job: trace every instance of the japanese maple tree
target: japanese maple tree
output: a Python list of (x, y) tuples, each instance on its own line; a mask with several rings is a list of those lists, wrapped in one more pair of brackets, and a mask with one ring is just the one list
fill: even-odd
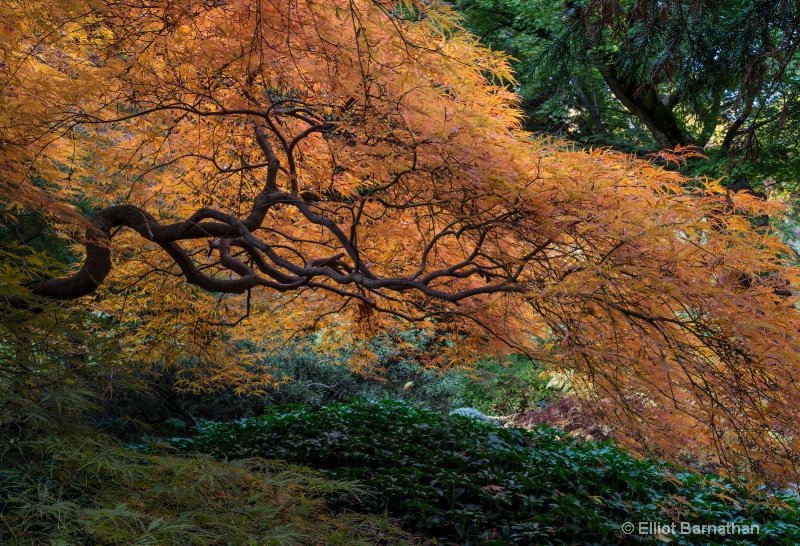
[(465, 361), (494, 346), (514, 346), (571, 371), (578, 391), (600, 409), (630, 447), (670, 458), (709, 452), (729, 471), (785, 480), (798, 471), (800, 390), (794, 378), (800, 325), (789, 249), (751, 217), (778, 213), (780, 207), (744, 194), (730, 195), (713, 182), (692, 183), (645, 162), (604, 151), (584, 152), (522, 132), (506, 60), (460, 29), (452, 11), (431, 2), (211, 0), (25, 0), (0, 5), (0, 189), (6, 210), (37, 209), (86, 252), (80, 270), (39, 283), (31, 290), (41, 297), (69, 300), (100, 292), (95, 308), (118, 319), (122, 346), (138, 359), (185, 366), (187, 387), (256, 383), (271, 380), (240, 347), (241, 340), (279, 341), (302, 331), (318, 331), (322, 345), (353, 342), (400, 321), (438, 329), (453, 342), (429, 362), (442, 366)]

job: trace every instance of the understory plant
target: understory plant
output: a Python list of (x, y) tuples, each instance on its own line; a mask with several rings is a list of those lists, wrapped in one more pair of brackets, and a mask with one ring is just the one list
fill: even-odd
[(274, 408), (268, 415), (226, 423), (205, 423), (194, 437), (172, 439), (169, 444), (186, 451), (206, 453), (232, 460), (260, 457), (298, 462), (322, 471), (333, 479), (359, 480), (371, 494), (359, 497), (335, 492), (327, 497), (339, 512), (359, 511), (399, 517), (407, 530), (423, 533), (440, 545), (607, 544), (664, 544), (654, 533), (626, 533), (626, 523), (651, 522), (687, 522), (693, 525), (735, 525), (744, 530), (754, 524), (759, 531), (735, 535), (706, 534), (666, 536), (674, 544), (800, 544), (797, 500), (787, 496), (767, 496), (714, 475), (703, 476), (656, 461), (636, 458), (608, 443), (584, 443), (546, 426), (531, 430), (499, 427), (460, 415), (447, 417), (397, 401), (372, 402), (360, 399), (347, 404), (332, 404), (319, 411), (300, 406)]
[(535, 361), (520, 353), (511, 353), (502, 360), (491, 358), (485, 358), (477, 362), (469, 375), (469, 380), (464, 382), (462, 399), (466, 405), (477, 408), (488, 415), (514, 416), (538, 407), (544, 407), (555, 397), (569, 390), (570, 386), (567, 378), (547, 370), (545, 364)]
[(344, 511), (333, 515), (325, 501), (328, 496), (361, 498), (366, 492), (352, 481), (334, 479), (295, 464), (252, 458), (223, 462), (201, 454), (187, 456), (144, 454), (116, 444), (113, 440), (87, 431), (83, 434), (54, 436), (22, 446), (27, 461), (0, 465), (0, 544), (11, 546), (38, 544), (66, 545), (81, 544), (129, 546), (135, 544), (184, 545), (256, 545), (260, 546), (321, 545), (408, 545), (417, 543), (385, 517)]

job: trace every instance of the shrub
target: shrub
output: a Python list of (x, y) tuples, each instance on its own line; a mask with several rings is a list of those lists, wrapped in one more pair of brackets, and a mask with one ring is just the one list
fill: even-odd
[(749, 493), (744, 488), (714, 476), (704, 477), (650, 460), (639, 460), (608, 443), (582, 443), (552, 428), (542, 427), (530, 432), (519, 429), (505, 429), (462, 416), (447, 417), (395, 401), (370, 402), (361, 400), (348, 404), (331, 404), (319, 412), (305, 407), (275, 408), (266, 416), (227, 423), (207, 423), (195, 437), (172, 440), (178, 448), (232, 458), (266, 457), (298, 462), (320, 469), (333, 479), (360, 480), (373, 494), (361, 499), (336, 493), (328, 498), (339, 511), (356, 510), (399, 517), (407, 529), (435, 537), (439, 545), (579, 544), (660, 543), (654, 535), (623, 534), (622, 523), (645, 521), (668, 523), (677, 519), (699, 525), (759, 524), (761, 534), (736, 536), (704, 535), (671, 535), (672, 544), (799, 544), (798, 501)]
[[(435, 353), (440, 342), (434, 333), (419, 329), (406, 330), (392, 330), (378, 336), (369, 343), (369, 350), (376, 358), (369, 375), (357, 374), (346, 363), (352, 359), (352, 347), (322, 353), (315, 338), (304, 339), (278, 352), (273, 352), (263, 358), (262, 365), (268, 366), (276, 376), (286, 380), (264, 395), (266, 405), (301, 404), (319, 408), (333, 402), (341, 402), (356, 397), (374, 400), (401, 399), (442, 412), (447, 412), (464, 404), (461, 399), (469, 380), (464, 373), (458, 370), (441, 371), (421, 365), (430, 351)], [(405, 388), (411, 382), (413, 387)]]
[(485, 359), (477, 362), (470, 374), (471, 380), (465, 383), (462, 398), (466, 406), (474, 407), (488, 415), (509, 415), (522, 413), (542, 404), (565, 391), (565, 387), (550, 380), (544, 375), (545, 367), (541, 362), (532, 361), (522, 354), (511, 354), (502, 362), (492, 359)]
[(377, 360), (373, 373), (363, 376), (342, 363), (350, 359), (352, 348), (320, 354), (312, 337), (294, 342), (261, 357), (257, 367), (269, 370), (278, 380), (273, 387), (265, 387), (256, 394), (239, 394), (223, 387), (213, 392), (180, 392), (173, 387), (180, 378), (173, 370), (166, 370), (157, 378), (147, 377), (148, 391), (117, 389), (114, 397), (107, 400), (95, 415), (95, 423), (103, 430), (129, 440), (140, 438), (143, 433), (162, 435), (178, 434), (196, 418), (218, 421), (226, 421), (258, 415), (267, 407), (285, 404), (300, 404), (315, 408), (357, 397), (373, 400), (400, 399), (443, 413), (465, 406), (473, 407), (488, 415), (520, 414), (547, 401), (564, 391), (542, 377), (543, 366), (520, 355), (509, 355), (505, 364), (491, 358), (478, 361), (472, 371), (454, 369), (445, 371), (427, 368), (420, 364), (426, 351), (437, 352), (436, 337), (422, 330), (398, 331), (384, 333), (371, 342), (370, 348)]
[(327, 478), (314, 471), (294, 465), (250, 458), (231, 462), (220, 462), (203, 455), (184, 456), (144, 454), (119, 446), (106, 438), (90, 434), (79, 437), (62, 437), (25, 446), (27, 463), (0, 467), (0, 543), (8, 546), (38, 544), (87, 544), (128, 546), (132, 544), (231, 545), (257, 544), (261, 546), (415, 544), (410, 538), (384, 517), (349, 513), (331, 514), (325, 502), (325, 496), (357, 498), (364, 494), (362, 488), (350, 482)]
[[(297, 341), (262, 356), (257, 367), (270, 371), (277, 378), (276, 385), (264, 388), (257, 393), (241, 394), (223, 385), (214, 392), (182, 392), (174, 388), (180, 377), (174, 370), (166, 370), (157, 378), (142, 376), (148, 385), (147, 391), (116, 388), (114, 397), (107, 399), (94, 416), (94, 421), (101, 429), (130, 441), (141, 437), (143, 433), (159, 435), (179, 434), (196, 419), (226, 421), (260, 414), (265, 407), (286, 404), (300, 404), (315, 408), (357, 397), (378, 400), (400, 398), (444, 413), (463, 405), (462, 396), (471, 380), (463, 372), (456, 370), (442, 372), (424, 367), (416, 362), (423, 351), (431, 350), (432, 336), (420, 330), (388, 332), (373, 340), (370, 348), (377, 357), (376, 371), (368, 376), (359, 374), (343, 363), (352, 357), (350, 348), (324, 353), (318, 351), (313, 337)], [(410, 382), (414, 387), (403, 388)]]

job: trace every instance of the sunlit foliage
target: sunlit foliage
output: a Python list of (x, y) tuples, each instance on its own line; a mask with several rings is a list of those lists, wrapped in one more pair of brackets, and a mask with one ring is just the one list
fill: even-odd
[[(369, 337), (400, 322), (435, 331), (443, 343), (427, 364), (448, 367), (469, 362), (481, 352), (511, 345), (572, 372), (575, 390), (601, 408), (629, 446), (671, 457), (710, 450), (727, 471), (787, 479), (798, 470), (800, 393), (794, 378), (800, 320), (795, 304), (796, 271), (787, 264), (788, 248), (748, 218), (779, 210), (747, 195), (729, 195), (713, 182), (689, 190), (677, 174), (611, 152), (583, 152), (521, 132), (507, 61), (461, 30), (451, 10), (428, 2), (335, 1), (271, 3), (259, 0), (122, 2), (118, 1), (7, 2), (0, 6), (0, 189), (5, 208), (40, 210), (65, 238), (86, 247), (82, 269), (72, 276), (44, 281), (32, 290), (37, 296), (68, 300), (92, 294), (92, 309), (115, 323), (92, 333), (109, 335), (132, 364), (178, 367), (184, 388), (204, 389), (228, 383), (251, 389), (275, 380), (256, 365), (252, 345), (315, 331), (322, 350), (353, 344), (351, 365), (370, 370)], [(77, 212), (96, 210), (90, 221)]]

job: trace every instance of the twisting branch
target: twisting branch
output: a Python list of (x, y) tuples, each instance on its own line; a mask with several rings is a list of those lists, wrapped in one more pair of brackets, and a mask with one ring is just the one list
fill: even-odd
[[(86, 258), (80, 270), (73, 276), (45, 281), (33, 290), (36, 295), (57, 299), (72, 299), (93, 293), (112, 270), (110, 244), (114, 235), (123, 227), (129, 228), (145, 239), (159, 245), (180, 269), (187, 282), (216, 293), (243, 293), (259, 286), (282, 292), (306, 287), (323, 289), (338, 294), (356, 298), (371, 307), (379, 308), (376, 297), (392, 292), (416, 291), (429, 298), (453, 303), (482, 294), (526, 291), (515, 275), (498, 274), (495, 267), (478, 264), (477, 260), (486, 257), (481, 250), (494, 221), (484, 222), (457, 219), (432, 236), (425, 248), (416, 272), (407, 277), (380, 277), (371, 271), (369, 263), (362, 258), (355, 235), (356, 223), (348, 229), (342, 228), (299, 194), (293, 152), (301, 141), (314, 133), (334, 131), (335, 127), (329, 123), (317, 123), (305, 109), (293, 109), (290, 116), (313, 124), (288, 141), (268, 114), (260, 116), (267, 124), (254, 127), (256, 142), (266, 158), (266, 174), (261, 191), (255, 196), (250, 212), (244, 219), (210, 208), (201, 208), (182, 222), (163, 224), (144, 209), (131, 205), (111, 205), (90, 219), (85, 238)], [(331, 236), (329, 241), (319, 244), (335, 251), (331, 256), (307, 259), (295, 248), (295, 258), (286, 258), (284, 245), (266, 242), (255, 234), (260, 230), (271, 234), (274, 230), (264, 224), (268, 211), (276, 206), (291, 207), (298, 211), (307, 222), (322, 228)], [(475, 233), (474, 248), (458, 263), (427, 271), (431, 254), (443, 239), (460, 237), (468, 233)], [(231, 274), (230, 278), (208, 275), (205, 267), (199, 267), (180, 242), (207, 238), (210, 251), (219, 254), (219, 266)], [(465, 279), (480, 275), (486, 282), (470, 288), (455, 289), (447, 286), (447, 279)], [(283, 169), (268, 135), (269, 130), (280, 141), (289, 167), (288, 172)], [(362, 211), (367, 200), (383, 201), (373, 193), (342, 205)], [(277, 175), (285, 171), (289, 178), (290, 193), (280, 190)], [(234, 247), (242, 250), (237, 255), (230, 251)]]

